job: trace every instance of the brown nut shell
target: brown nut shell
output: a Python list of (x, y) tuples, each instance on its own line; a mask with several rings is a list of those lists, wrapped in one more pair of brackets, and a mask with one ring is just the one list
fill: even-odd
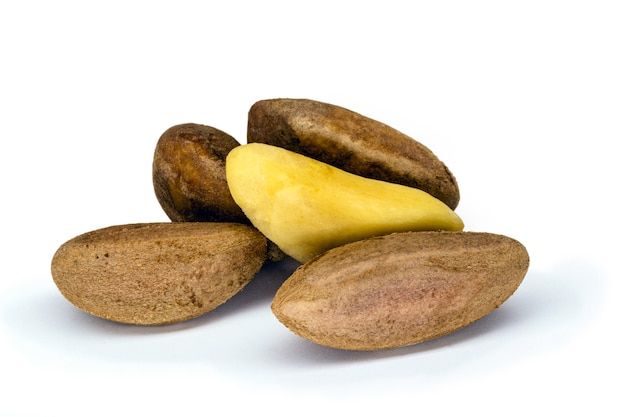
[(280, 321), (296, 334), (320, 345), (347, 350), (377, 350), (411, 345), (454, 332), (487, 315), (511, 296), (521, 283), (529, 266), (528, 254), (522, 243), (502, 235), (470, 232), (406, 232), (355, 242), (329, 251), (299, 268), (279, 289), (272, 304), (272, 311)]
[(250, 223), (230, 194), (225, 178), (225, 158), (232, 149), (240, 145), (238, 141), (226, 133), (212, 127), (193, 123), (172, 126), (164, 132), (157, 143), (154, 154), (152, 172), (154, 189), (158, 201), (169, 218), (173, 221), (204, 221)]
[(266, 254), (266, 238), (250, 226), (232, 223), (186, 223), (155, 223), (120, 225), (92, 231), (76, 237), (63, 244), (53, 256), (51, 270), (54, 281), (61, 293), (75, 306), (95, 316), (122, 323), (146, 325), (159, 325), (183, 321), (209, 312), (235, 295), (252, 279), (264, 263)]
[[(164, 132), (157, 143), (154, 154), (152, 170), (153, 185), (157, 199), (167, 216), (174, 222), (233, 222), (251, 225), (250, 221), (233, 199), (226, 181), (225, 166), (225, 158), (231, 150), (240, 145), (238, 141), (226, 133), (210, 126), (191, 123), (172, 126)], [(267, 261), (283, 260), (287, 256), (272, 242), (268, 242)]]
[(460, 193), (456, 179), (444, 163), (427, 147), (410, 137), (382, 123), (347, 109), (334, 105), (306, 99), (280, 98), (258, 101), (249, 109), (247, 139), (248, 143), (259, 142), (281, 147), (313, 158), (360, 176), (396, 183), (420, 189), (432, 195), (442, 201), (452, 209), (456, 208), (460, 199)]

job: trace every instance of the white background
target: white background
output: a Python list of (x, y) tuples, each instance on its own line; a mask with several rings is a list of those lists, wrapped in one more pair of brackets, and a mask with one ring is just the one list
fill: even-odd
[[(626, 7), (622, 1), (329, 1), (149, 1), (74, 2), (61, 0), (0, 2), (0, 97), (2, 246), (0, 264), (0, 416), (125, 416), (271, 412), (275, 415), (354, 415), (367, 411), (388, 415), (472, 415), (624, 415), (624, 296), (623, 143), (626, 135)], [(428, 145), (458, 177), (462, 197), (458, 210), (468, 229), (506, 234), (527, 245), (532, 265), (521, 287), (500, 309), (468, 328), (432, 342), (384, 352), (357, 353), (327, 349), (298, 338), (281, 325), (268, 310), (274, 291), (296, 265), (288, 261), (264, 270), (241, 294), (205, 317), (162, 328), (125, 326), (93, 318), (70, 305), (55, 288), (48, 267), (58, 245), (81, 233), (114, 224), (168, 220), (154, 197), (151, 180), (152, 152), (161, 133), (172, 125), (189, 122), (212, 125), (245, 142), (247, 111), (256, 100), (278, 97), (308, 98), (337, 104), (386, 123)]]

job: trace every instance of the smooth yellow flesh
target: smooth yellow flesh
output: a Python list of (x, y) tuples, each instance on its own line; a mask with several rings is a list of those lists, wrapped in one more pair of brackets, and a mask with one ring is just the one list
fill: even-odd
[(440, 230), (461, 231), (464, 226), (462, 220), (448, 206), (425, 192), (414, 188), (357, 176), (308, 157), (281, 148), (259, 143), (252, 143), (233, 148), (226, 160), (226, 170), (227, 180), (232, 196), (256, 228), (277, 245), (288, 255), (303, 263), (328, 250), (346, 243), (395, 232), (407, 231)]

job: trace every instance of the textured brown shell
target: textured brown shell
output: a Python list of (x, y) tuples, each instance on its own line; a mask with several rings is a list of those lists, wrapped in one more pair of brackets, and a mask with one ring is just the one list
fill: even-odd
[[(225, 159), (230, 151), (240, 145), (233, 137), (215, 128), (200, 124), (188, 123), (171, 127), (164, 132), (157, 143), (154, 154), (152, 170), (153, 185), (157, 199), (167, 216), (174, 222), (233, 222), (251, 225), (250, 221), (233, 199), (227, 184), (225, 170)], [(287, 257), (273, 242), (268, 242), (267, 261), (278, 261)]]
[(266, 238), (250, 226), (227, 223), (187, 223), (155, 223), (120, 225), (85, 233), (64, 243), (53, 256), (51, 270), (54, 281), (60, 291), (71, 303), (90, 314), (117, 322), (146, 325), (157, 325), (177, 322), (199, 316), (212, 310), (232, 297), (252, 279), (265, 260)]
[(248, 219), (234, 201), (228, 188), (225, 175), (225, 158), (232, 149), (240, 145), (233, 137), (213, 127), (197, 124), (189, 123), (171, 127), (163, 133), (158, 142), (154, 154), (152, 172), (154, 189), (158, 201), (169, 218), (173, 221), (205, 221), (250, 223)]
[(296, 334), (321, 345), (348, 350), (370, 350), (385, 349), (410, 345), (448, 334), (464, 327), (488, 314), (513, 294), (523, 280), (529, 265), (528, 252), (518, 241), (501, 235), (469, 232), (406, 232), (352, 243), (329, 251), (299, 268), (279, 289), (272, 304), (272, 310), (278, 319)]
[(460, 192), (455, 178), (443, 162), (427, 147), (410, 137), (382, 123), (341, 107), (307, 99), (285, 99), (258, 100), (249, 110), (247, 139), (248, 143), (259, 142), (281, 147), (313, 158), (360, 176), (396, 183), (420, 189), (427, 192), (442, 201), (452, 209), (456, 208), (460, 199)]

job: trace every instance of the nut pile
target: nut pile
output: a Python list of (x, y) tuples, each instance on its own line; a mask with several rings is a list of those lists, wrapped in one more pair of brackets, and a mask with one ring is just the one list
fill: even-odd
[(158, 139), (153, 159), (153, 182), (156, 199), (172, 222), (119, 225), (85, 233), (62, 244), (53, 256), (51, 268), (53, 280), (65, 298), (79, 308), (95, 316), (122, 323), (142, 325), (162, 325), (187, 320), (208, 313), (237, 294), (265, 264), (291, 257), (302, 264), (277, 291), (270, 308), (279, 321), (294, 333), (317, 344), (345, 350), (382, 350), (415, 344), (454, 332), (492, 312), (514, 293), (526, 275), (529, 265), (529, 254), (519, 241), (499, 234), (464, 231), (464, 223), (455, 212), (460, 198), (458, 183), (446, 165), (421, 143), (386, 125), (339, 106), (303, 99), (273, 99), (256, 102), (249, 111), (246, 145), (214, 127), (191, 123), (171, 127)]

